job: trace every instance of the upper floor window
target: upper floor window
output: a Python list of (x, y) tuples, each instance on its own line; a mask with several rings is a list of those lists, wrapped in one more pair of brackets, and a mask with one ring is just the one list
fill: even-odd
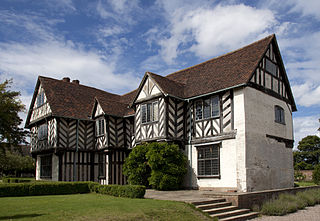
[(41, 140), (46, 139), (48, 135), (48, 128), (47, 124), (43, 124), (39, 126), (38, 131), (38, 139)]
[(202, 101), (197, 101), (196, 104), (196, 111), (195, 116), (196, 120), (208, 119), (209, 118), (215, 117), (219, 117), (220, 113), (219, 96), (216, 96), (209, 98)]
[(202, 146), (197, 148), (198, 152), (198, 176), (219, 176), (220, 174), (220, 154), (219, 152), (220, 144), (213, 144), (215, 145)]
[(42, 91), (38, 94), (37, 99), (37, 107), (39, 107), (43, 105), (44, 103), (44, 91)]
[(277, 68), (276, 64), (275, 64), (269, 60), (267, 58), (266, 61), (266, 71), (267, 71), (272, 74), (272, 75), (277, 76)]
[(275, 122), (285, 124), (285, 120), (284, 109), (281, 107), (276, 105), (275, 108)]
[(105, 121), (102, 117), (100, 120), (99, 118), (96, 122), (96, 135), (99, 136), (104, 135), (105, 131), (104, 133), (105, 129)]
[(159, 116), (158, 115), (159, 110), (158, 109), (158, 101), (154, 102), (141, 105), (141, 121), (142, 123), (146, 123), (158, 121)]

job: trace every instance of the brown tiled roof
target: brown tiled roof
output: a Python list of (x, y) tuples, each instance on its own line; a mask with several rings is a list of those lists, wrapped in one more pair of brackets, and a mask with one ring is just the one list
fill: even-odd
[(252, 74), (267, 49), (268, 46), (274, 37), (274, 35), (270, 35), (270, 36), (237, 50), (194, 66), (176, 72), (168, 75), (165, 78), (169, 79), (175, 82), (185, 85), (183, 96), (181, 96), (181, 89), (172, 90), (171, 94), (184, 98), (188, 98), (217, 91), (246, 83), (249, 81)]
[(96, 98), (104, 112), (105, 113), (109, 115), (118, 116), (125, 116), (130, 115), (130, 112), (133, 111), (129, 106), (128, 104), (123, 103), (109, 99), (108, 96), (97, 96)]

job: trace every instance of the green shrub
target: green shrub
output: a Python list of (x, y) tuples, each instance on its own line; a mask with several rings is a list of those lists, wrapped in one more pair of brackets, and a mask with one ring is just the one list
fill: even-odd
[(151, 171), (150, 167), (148, 164), (146, 156), (147, 153), (149, 148), (148, 148), (147, 144), (140, 144), (142, 145), (138, 145), (134, 148), (126, 159), (125, 162), (123, 169), (123, 173), (127, 176), (128, 182), (129, 184), (134, 185), (143, 185), (147, 187), (149, 186), (148, 178), (150, 177)]
[(299, 192), (295, 195), (301, 200), (299, 201), (303, 201), (306, 205), (307, 206), (314, 206), (317, 202), (316, 195), (311, 191), (302, 191), (304, 192)]
[(0, 196), (4, 197), (7, 196), (23, 196), (44, 195), (50, 195), (65, 194), (88, 193), (90, 192), (89, 185), (89, 184), (93, 182), (41, 182), (43, 183), (38, 182), (35, 182), (31, 183), (22, 183), (4, 184), (0, 186)]
[(32, 182), (36, 180), (33, 178), (17, 178), (3, 177), (2, 180), (4, 183), (23, 183)]
[(104, 194), (118, 197), (137, 198), (143, 198), (145, 194), (145, 191), (146, 187), (141, 185), (99, 185), (96, 192), (102, 194)]
[(297, 181), (304, 181), (306, 178), (306, 176), (302, 174), (303, 173), (299, 170), (295, 170), (294, 173), (294, 180)]
[(313, 173), (313, 182), (318, 185), (320, 184), (320, 164), (316, 165), (318, 166), (315, 166)]
[(185, 156), (179, 149), (178, 145), (165, 143), (154, 142), (154, 143), (149, 144), (149, 149), (146, 156), (152, 172), (150, 178), (148, 179), (151, 186), (158, 190), (175, 190), (181, 188), (182, 182), (183, 182), (183, 178), (187, 170), (186, 167), (187, 160)]

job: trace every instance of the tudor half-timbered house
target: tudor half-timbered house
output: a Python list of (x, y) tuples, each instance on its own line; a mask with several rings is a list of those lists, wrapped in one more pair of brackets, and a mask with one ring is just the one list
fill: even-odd
[[(105, 92), (81, 85), (77, 82), (69, 82), (39, 77), (27, 120), (27, 126), (32, 132), (32, 152), (37, 159), (37, 178), (50, 178), (54, 180), (95, 180), (105, 184), (116, 183), (125, 185), (126, 179), (122, 174), (122, 165), (131, 148), (143, 142), (156, 142), (163, 141), (176, 143), (188, 158), (188, 173), (184, 182), (185, 187), (192, 188), (243, 191), (251, 191), (289, 187), (293, 185), (292, 151), (293, 139), (292, 112), (297, 110), (294, 100), (275, 36), (272, 35), (235, 51), (168, 75), (164, 77), (147, 71), (137, 90), (121, 96)], [(78, 87), (81, 92), (69, 91), (69, 87)], [(59, 87), (50, 87), (51, 82), (55, 82)], [(86, 99), (81, 99), (82, 93), (86, 94)], [(72, 108), (67, 102), (73, 101)]]

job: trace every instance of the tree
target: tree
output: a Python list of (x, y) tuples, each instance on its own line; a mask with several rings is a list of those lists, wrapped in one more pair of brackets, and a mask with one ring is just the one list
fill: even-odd
[(298, 151), (294, 151), (294, 157), (295, 169), (311, 169), (320, 162), (320, 139), (319, 137), (314, 135), (309, 135), (311, 136), (304, 137), (299, 143), (298, 147)]
[(19, 100), (20, 92), (14, 91), (9, 90), (12, 84), (12, 80), (6, 80), (0, 84), (0, 145), (3, 147), (4, 144), (13, 145), (17, 145), (21, 143), (26, 143), (25, 136), (26, 138), (27, 132), (23, 129), (19, 127), (22, 121), (23, 120), (19, 117), (18, 113), (25, 110), (25, 108), (21, 101)]

